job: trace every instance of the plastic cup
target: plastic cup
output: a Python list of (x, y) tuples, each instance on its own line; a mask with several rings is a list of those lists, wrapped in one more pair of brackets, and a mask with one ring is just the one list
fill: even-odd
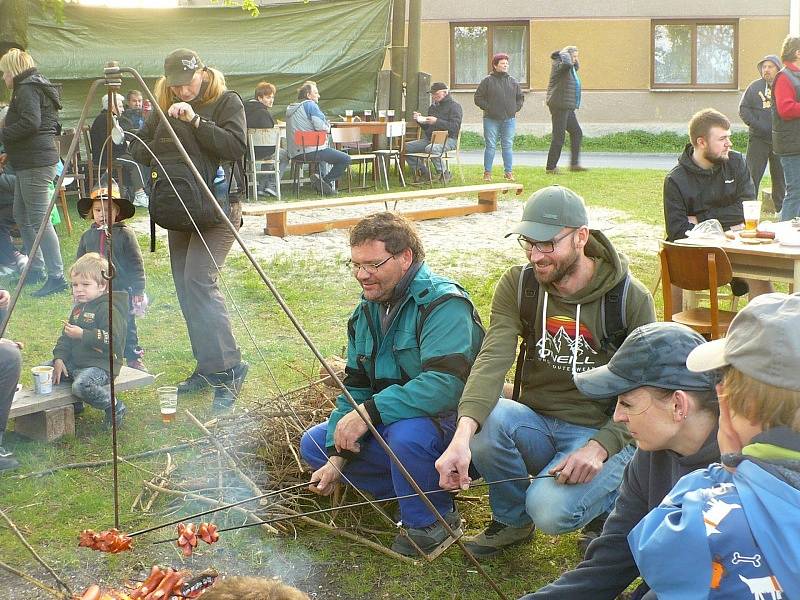
[(379, 110), (378, 113), (378, 118), (379, 122), (386, 122), (387, 114), (386, 110)]
[(353, 110), (347, 109), (349, 110), (345, 110), (345, 121), (348, 122), (352, 122), (353, 120)]
[(388, 109), (387, 112), (387, 117), (388, 121), (394, 121), (395, 115), (395, 110), (391, 109)]
[(174, 421), (177, 410), (177, 386), (162, 386), (157, 389), (159, 400), (161, 414), (163, 423), (168, 424)]
[(364, 110), (363, 116), (364, 114), (364, 116), (363, 120), (366, 122), (370, 122), (372, 119), (372, 111), (370, 110)]
[(745, 224), (745, 230), (753, 231), (757, 229), (760, 220), (761, 206), (761, 201), (757, 200), (750, 201), (744, 201), (742, 202)]
[(45, 395), (52, 393), (53, 377), (54, 368), (51, 366), (38, 366), (31, 369), (34, 381), (34, 390), (36, 394)]

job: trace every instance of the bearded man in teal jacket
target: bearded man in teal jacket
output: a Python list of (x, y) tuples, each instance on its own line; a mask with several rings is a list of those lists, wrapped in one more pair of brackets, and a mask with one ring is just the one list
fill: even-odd
[[(338, 481), (345, 481), (380, 498), (413, 494), (412, 488), (368, 430), (366, 420), (371, 422), (424, 491), (439, 489), (435, 462), (452, 439), (458, 402), (483, 338), (483, 328), (467, 292), (452, 280), (434, 274), (424, 262), (424, 248), (411, 223), (400, 215), (384, 211), (365, 218), (350, 232), (351, 258), (347, 265), (363, 289), (362, 298), (348, 322), (348, 348), (344, 384), (360, 408), (356, 412), (342, 394), (328, 421), (308, 429), (300, 441), (301, 456), (315, 469), (310, 481), (312, 491), (328, 496)], [(418, 555), (409, 538), (426, 553), (438, 547), (449, 535), (419, 496), (399, 500), (401, 518), (408, 535), (398, 534), (391, 548), (410, 557)], [(461, 524), (450, 493), (442, 492), (428, 495), (435, 507), (454, 529)]]

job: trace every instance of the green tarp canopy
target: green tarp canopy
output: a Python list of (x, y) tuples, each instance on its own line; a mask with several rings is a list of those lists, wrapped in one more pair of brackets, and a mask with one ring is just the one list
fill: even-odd
[[(206, 65), (219, 69), (225, 76), (229, 88), (237, 90), (244, 98), (252, 97), (255, 85), (264, 78), (278, 87), (274, 115), (281, 116), (286, 106), (296, 98), (296, 88), (307, 79), (316, 80), (322, 97), (321, 106), (328, 115), (344, 114), (346, 108), (361, 110), (374, 106), (378, 73), (382, 66), (388, 42), (391, 0), (323, 0), (318, 2), (282, 4), (260, 8), (260, 16), (254, 17), (237, 7), (154, 9), (114, 9), (65, 5), (63, 22), (57, 23), (50, 16), (33, 13), (29, 22), (29, 51), (46, 77), (63, 85), (64, 108), (60, 119), (65, 126), (73, 126), (78, 120), (91, 80), (101, 77), (106, 62), (114, 60), (122, 66), (136, 69), (151, 87), (155, 77), (162, 75), (164, 57), (175, 48), (186, 47), (196, 50)], [(139, 87), (131, 77), (124, 76), (122, 92)], [(90, 119), (100, 110), (99, 97), (89, 111)]]

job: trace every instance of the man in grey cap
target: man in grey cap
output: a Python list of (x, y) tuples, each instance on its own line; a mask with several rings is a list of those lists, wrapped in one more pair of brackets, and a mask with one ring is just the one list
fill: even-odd
[[(441, 487), (449, 489), (465, 488), (469, 483), (469, 459), (488, 482), (533, 475), (543, 477), (533, 482), (523, 479), (490, 486), (489, 491), (493, 520), (487, 529), (466, 543), (478, 558), (489, 558), (502, 549), (529, 539), (536, 525), (548, 535), (573, 531), (612, 509), (624, 468), (633, 453), (626, 430), (610, 418), (615, 398), (611, 395), (598, 403), (575, 388), (574, 375), (606, 364), (630, 331), (655, 319), (652, 297), (645, 287), (629, 273), (627, 259), (618, 253), (600, 231), (590, 230), (584, 200), (568, 188), (552, 186), (537, 190), (525, 204), (522, 219), (507, 236), (516, 234), (529, 264), (509, 268), (499, 279), (492, 302), (490, 327), (460, 399), (458, 428), (450, 445), (437, 463)], [(525, 354), (518, 356), (513, 399), (499, 398), (516, 353), (520, 337)]]
[[(686, 360), (691, 351), (705, 343), (704, 338), (689, 328), (673, 322), (657, 322), (641, 326), (629, 335), (607, 365), (576, 375), (574, 384), (586, 397), (598, 399), (618, 397), (613, 419), (627, 426), (638, 447), (624, 473), (618, 497), (600, 535), (589, 545), (583, 561), (574, 569), (565, 573), (556, 581), (524, 597), (525, 600), (570, 600), (574, 598), (591, 598), (595, 600), (613, 600), (639, 576), (626, 536), (648, 512), (658, 505), (681, 476), (719, 460), (717, 437), (718, 404), (715, 392), (716, 373), (693, 373), (686, 368)], [(646, 586), (636, 592), (646, 592)]]
[(768, 162), (772, 184), (771, 195), (776, 213), (780, 213), (785, 189), (784, 176), (779, 156), (773, 152), (772, 141), (772, 84), (782, 65), (779, 57), (775, 55), (766, 55), (757, 65), (760, 77), (752, 82), (742, 96), (739, 106), (739, 115), (748, 127), (748, 143), (746, 160), (755, 188), (755, 193), (757, 198), (760, 183)]
[[(432, 102), (427, 112), (427, 116), (422, 116), (420, 112), (413, 111), (413, 118), (418, 123), (424, 134), (423, 138), (406, 143), (404, 152), (411, 153), (429, 152), (435, 155), (440, 155), (445, 151), (452, 150), (456, 148), (463, 117), (463, 108), (449, 94), (448, 86), (442, 82), (434, 82), (429, 90)], [(428, 179), (429, 175), (427, 168), (421, 159), (409, 155), (406, 160), (417, 178)], [(435, 157), (432, 162), (445, 183), (452, 179), (452, 173), (444, 170), (441, 159)], [(448, 131), (445, 146), (431, 144), (432, 131)]]

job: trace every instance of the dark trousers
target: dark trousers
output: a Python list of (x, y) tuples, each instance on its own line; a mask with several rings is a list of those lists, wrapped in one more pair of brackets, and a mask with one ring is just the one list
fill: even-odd
[(0, 266), (8, 266), (15, 267), (16, 253), (17, 249), (14, 245), (10, 232), (15, 223), (13, 215), (13, 207), (10, 203), (5, 205), (0, 205)]
[(138, 331), (137, 329), (135, 316), (132, 312), (133, 308), (133, 295), (132, 290), (128, 287), (129, 311), (127, 322), (127, 326), (126, 341), (124, 351), (124, 358), (127, 360), (133, 360), (140, 358), (139, 349)]
[(565, 140), (565, 132), (570, 133), (571, 165), (576, 167), (579, 163), (580, 149), (583, 135), (582, 130), (577, 120), (574, 109), (569, 110), (565, 110), (550, 108), (552, 124), (552, 138), (548, 154), (546, 169), (551, 170), (555, 169), (558, 163)]
[[(5, 431), (10, 409), (21, 373), (22, 359), (20, 352), (16, 345), (12, 343), (0, 342), (0, 436)], [(4, 317), (4, 311), (0, 311), (0, 318)]]
[(757, 198), (760, 183), (765, 171), (768, 161), (772, 183), (772, 199), (776, 213), (781, 211), (785, 190), (784, 172), (779, 157), (772, 152), (772, 144), (762, 139), (750, 136), (748, 144), (746, 159), (755, 188)]
[[(232, 332), (228, 311), (218, 285), (218, 275), (214, 262), (221, 268), (234, 241), (234, 236), (226, 225), (217, 225), (202, 232), (211, 254), (206, 249), (199, 235), (192, 232), (168, 231), (168, 239), (172, 274), (181, 310), (187, 326), (193, 354), (197, 362), (197, 372), (204, 374), (209, 374), (232, 368), (241, 362), (241, 353)], [(238, 228), (241, 221), (241, 205), (234, 201), (231, 205), (230, 221)]]

